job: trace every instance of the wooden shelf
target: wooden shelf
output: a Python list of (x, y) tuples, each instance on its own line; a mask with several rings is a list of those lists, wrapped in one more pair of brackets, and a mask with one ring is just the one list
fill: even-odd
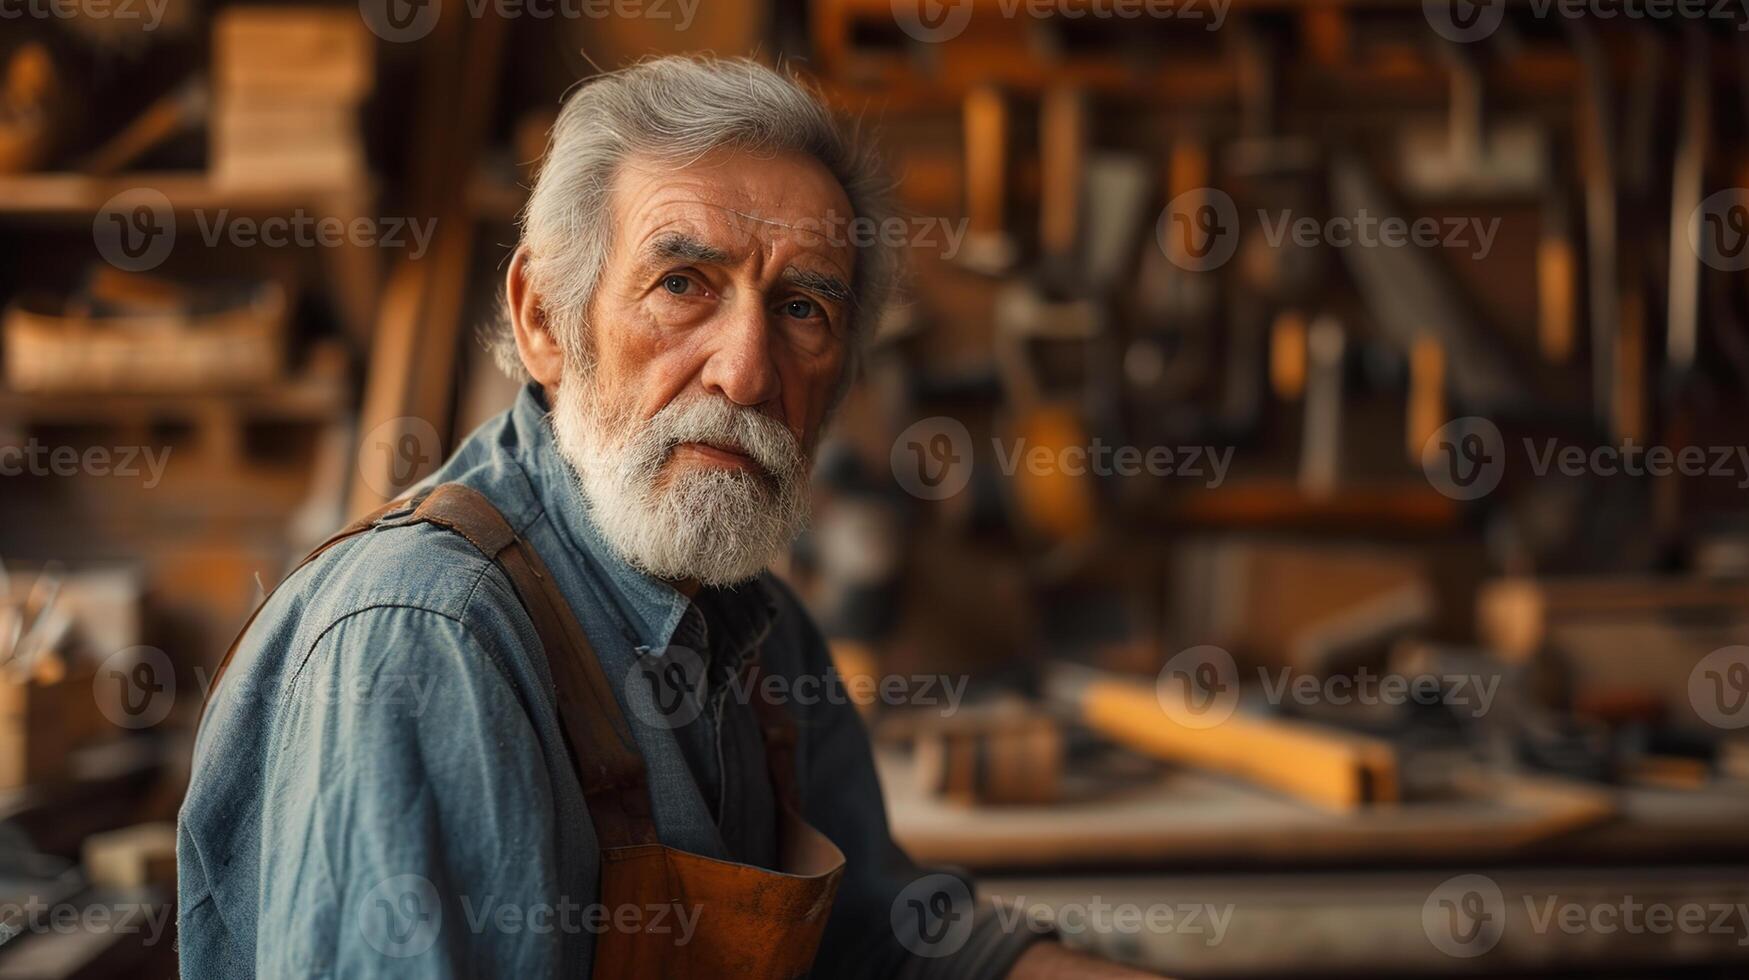
[(303, 207), (327, 211), (349, 211), (361, 206), (372, 194), (373, 182), (366, 180), (352, 185), (330, 186), (241, 188), (215, 183), (207, 173), (199, 171), (139, 172), (105, 177), (66, 172), (49, 172), (0, 175), (0, 215), (86, 215), (98, 212), (118, 193), (145, 187), (162, 192), (176, 210), (185, 211), (226, 208), (242, 211), (288, 211)]
[(220, 413), (288, 421), (329, 422), (347, 412), (347, 389), (340, 378), (324, 374), (308, 374), (263, 387), (176, 392), (21, 392), (0, 388), (0, 421), (27, 421), (60, 423), (121, 422), (177, 420), (195, 421)]

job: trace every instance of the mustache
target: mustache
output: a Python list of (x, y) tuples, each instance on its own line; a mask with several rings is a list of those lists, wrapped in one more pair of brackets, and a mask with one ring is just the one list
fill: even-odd
[(783, 482), (797, 478), (805, 471), (806, 463), (798, 440), (787, 427), (764, 413), (717, 396), (704, 395), (666, 406), (650, 419), (637, 440), (640, 463), (651, 468), (659, 467), (679, 444), (690, 442), (712, 444), (736, 449), (749, 457), (773, 479)]

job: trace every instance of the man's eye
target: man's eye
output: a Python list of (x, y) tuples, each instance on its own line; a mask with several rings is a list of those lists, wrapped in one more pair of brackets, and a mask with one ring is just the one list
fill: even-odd
[(811, 300), (796, 299), (785, 302), (781, 308), (785, 315), (798, 319), (809, 319), (820, 315), (820, 307)]
[(663, 288), (669, 292), (678, 295), (687, 293), (692, 288), (692, 282), (686, 275), (672, 274), (663, 278), (662, 283)]

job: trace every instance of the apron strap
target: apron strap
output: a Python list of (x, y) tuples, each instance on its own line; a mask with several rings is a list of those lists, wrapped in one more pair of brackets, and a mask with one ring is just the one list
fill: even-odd
[[(458, 483), (446, 483), (415, 496), (386, 504), (325, 540), (300, 562), (293, 573), (336, 545), (374, 527), (388, 515), (412, 506), (414, 512), (404, 523), (430, 523), (458, 533), (505, 573), (537, 630), (554, 682), (562, 732), (581, 784), (600, 846), (605, 849), (658, 843), (643, 758), (590, 642), (538, 553), (515, 533), (494, 504), (478, 491)], [(795, 773), (796, 728), (791, 714), (779, 705), (757, 697), (753, 701), (766, 746), (768, 772), (778, 799), (799, 814), (799, 796)], [(227, 651), (208, 690), (208, 700), (265, 602), (265, 596)]]
[(518, 537), (489, 499), (470, 487), (453, 483), (437, 487), (415, 511), (414, 519), (444, 527), (464, 537), (505, 572), (540, 636), (555, 686), (561, 725), (602, 849), (658, 843), (642, 756), (589, 640), (537, 552)]
[[(786, 806), (799, 816), (801, 812), (799, 788), (796, 777), (796, 747), (798, 739), (797, 727), (792, 715), (779, 704), (766, 698), (754, 696), (752, 702), (765, 744), (767, 769), (774, 793), (780, 805)], [(755, 661), (744, 670), (748, 680), (745, 689), (751, 691), (756, 690), (759, 667)]]
[[(422, 493), (416, 496), (391, 501), (375, 509), (329, 537), (314, 548), (280, 580), (281, 584), (318, 557), (343, 541), (369, 530), (387, 515), (401, 509), (417, 505), (426, 496)], [(267, 598), (273, 590), (268, 590), (232, 641), (207, 687), (207, 695), (201, 706), (201, 716), (231, 662), (244, 637), (266, 604)]]

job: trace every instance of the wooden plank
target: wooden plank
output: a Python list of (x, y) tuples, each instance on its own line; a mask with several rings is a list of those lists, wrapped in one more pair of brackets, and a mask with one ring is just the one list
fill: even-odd
[(1558, 779), (1483, 773), (1456, 780), (1449, 796), (1337, 813), (1235, 780), (1187, 769), (1051, 805), (961, 806), (922, 793), (908, 761), (892, 751), (877, 752), (894, 837), (916, 860), (949, 862), (977, 869), (1096, 866), (1219, 867), (1392, 866), (1406, 864), (1557, 859), (1611, 860), (1734, 857), (1749, 854), (1740, 826), (1749, 818), (1749, 790), (1640, 797)]
[(1203, 726), (1188, 709), (1170, 710), (1172, 693), (1155, 685), (1113, 677), (1089, 675), (1074, 683), (1082, 723), (1118, 743), (1163, 760), (1236, 777), (1334, 811), (1345, 812), (1370, 804), (1395, 802), (1400, 796), (1394, 747), (1382, 740), (1291, 720), (1257, 717), (1239, 711), (1217, 724)]
[(1702, 613), (1727, 613), (1749, 609), (1749, 583), (1646, 576), (1616, 576), (1612, 577), (1510, 578), (1486, 582), (1477, 593), (1478, 634), (1495, 652), (1518, 662), (1539, 652), (1553, 626), (1561, 621), (1603, 621)]
[[(466, 190), (474, 182), (476, 160), (496, 98), (506, 23), (496, 14), (471, 21), (464, 10), (446, 11), (426, 45), (425, 83), (416, 159), (442, 165), (418, 167), (414, 176), (416, 210), (436, 217), (435, 239), (427, 255), (404, 258), (389, 275), (360, 416), (359, 433), (382, 438), (385, 424), (399, 431), (387, 433), (391, 445), (400, 445), (398, 436), (424, 423), (442, 435), (450, 426), (474, 231)], [(350, 514), (364, 513), (384, 501), (384, 492), (418, 478), (442, 462), (440, 453), (424, 460), (403, 460), (362, 447), (348, 507)]]

